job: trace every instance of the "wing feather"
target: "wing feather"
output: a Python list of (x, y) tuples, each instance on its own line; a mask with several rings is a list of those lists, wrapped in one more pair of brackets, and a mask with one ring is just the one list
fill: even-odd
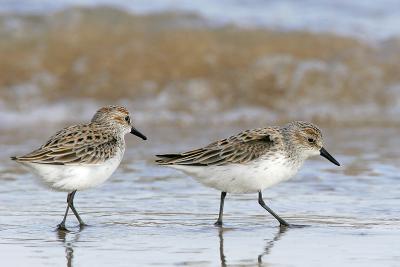
[(106, 129), (99, 125), (91, 123), (72, 126), (63, 129), (54, 135), (42, 146), (38, 149), (31, 152), (23, 156), (15, 157), (15, 160), (21, 162), (27, 162), (43, 164), (64, 165), (89, 164), (95, 164), (103, 162), (117, 153), (117, 139), (111, 134), (105, 134)]
[(272, 150), (277, 144), (281, 142), (279, 132), (279, 128), (274, 127), (260, 129), (248, 130), (222, 140), (214, 142), (205, 147), (178, 154), (173, 154), (157, 155), (160, 159), (155, 162), (161, 165), (180, 165), (199, 166), (222, 165), (233, 163), (246, 163), (258, 158)]

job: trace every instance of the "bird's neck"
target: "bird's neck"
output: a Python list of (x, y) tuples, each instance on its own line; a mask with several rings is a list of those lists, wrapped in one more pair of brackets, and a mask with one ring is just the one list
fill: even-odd
[(303, 153), (299, 153), (301, 152), (296, 146), (293, 141), (294, 140), (293, 134), (291, 131), (287, 131), (283, 130), (282, 133), (283, 137), (283, 141), (287, 155), (288, 158), (296, 164), (303, 164), (304, 162), (307, 158)]

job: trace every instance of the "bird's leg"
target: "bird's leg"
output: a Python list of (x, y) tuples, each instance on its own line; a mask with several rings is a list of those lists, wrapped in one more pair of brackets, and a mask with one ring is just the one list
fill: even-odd
[(73, 190), (75, 191), (71, 192), (71, 197), (69, 199), (68, 204), (77, 219), (78, 220), (81, 227), (86, 225), (81, 218), (75, 208), (73, 202), (75, 194), (77, 190)]
[(282, 226), (286, 227), (290, 226), (286, 221), (281, 218), (265, 204), (264, 200), (263, 200), (261, 191), (259, 191), (258, 196), (258, 203), (273, 216), (279, 221), (281, 228)]
[(223, 216), (224, 200), (226, 196), (227, 193), (225, 192), (221, 192), (220, 205), (219, 215), (217, 221), (215, 223), (216, 226), (222, 226), (223, 222), (222, 223)]
[(67, 200), (67, 206), (64, 217), (61, 223), (57, 225), (58, 230), (65, 230), (63, 231), (67, 230), (65, 226), (66, 219), (68, 214), (69, 208), (69, 204), (71, 196), (72, 193), (68, 193)]

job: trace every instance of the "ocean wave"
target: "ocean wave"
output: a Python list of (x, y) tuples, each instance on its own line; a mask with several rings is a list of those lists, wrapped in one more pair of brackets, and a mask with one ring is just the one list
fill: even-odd
[(6, 1), (0, 6), (0, 12), (46, 14), (75, 6), (96, 7), (104, 5), (113, 7), (139, 14), (148, 14), (164, 12), (186, 12), (199, 14), (216, 25), (233, 24), (243, 27), (265, 27), (271, 29), (296, 31), (329, 32), (350, 36), (356, 36), (362, 39), (372, 41), (385, 39), (400, 35), (400, 9), (396, 8), (398, 4), (397, 0), (366, 1), (358, 0), (349, 1), (343, 0), (330, 1), (324, 0), (290, 1), (292, 0), (270, 1), (255, 0), (247, 1), (236, 1), (228, 0), (220, 1), (204, 0), (200, 1), (182, 0), (178, 1), (172, 0), (116, 0), (60, 0), (56, 1), (48, 0), (34, 1), (24, 0)]
[(100, 105), (116, 103), (126, 104), (138, 114), (138, 120), (146, 120), (158, 123), (174, 123), (185, 125), (196, 123), (210, 123), (214, 125), (242, 121), (266, 122), (302, 119), (330, 122), (385, 123), (397, 124), (400, 111), (400, 64), (397, 59), (400, 48), (400, 41), (394, 39), (371, 45), (356, 39), (320, 33), (277, 31), (255, 28), (244, 28), (233, 26), (209, 27), (203, 18), (189, 14), (165, 13), (146, 15), (133, 15), (114, 8), (73, 8), (49, 15), (36, 15), (0, 16), (0, 60), (0, 113), (2, 127), (16, 127), (19, 122), (51, 122), (76, 119), (88, 119)]

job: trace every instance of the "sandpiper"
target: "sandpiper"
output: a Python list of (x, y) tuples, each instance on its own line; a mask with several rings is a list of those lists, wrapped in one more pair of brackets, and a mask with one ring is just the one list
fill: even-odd
[(124, 135), (130, 132), (146, 141), (146, 137), (132, 126), (131, 116), (125, 107), (117, 106), (107, 106), (98, 110), (93, 117), (90, 123), (70, 126), (59, 131), (54, 135), (43, 145), (39, 148), (23, 156), (16, 157), (12, 157), (12, 159), (22, 164), (35, 174), (40, 177), (42, 182), (52, 189), (59, 191), (64, 191), (68, 192), (67, 201), (67, 207), (62, 221), (58, 226), (58, 230), (66, 230), (65, 223), (68, 213), (70, 207), (82, 228), (85, 224), (75, 209), (73, 202), (74, 198), (76, 192), (94, 187), (103, 183), (109, 178), (119, 165), (122, 159), (125, 149)]
[(155, 161), (161, 165), (166, 165), (185, 172), (204, 185), (221, 191), (219, 215), (215, 225), (222, 226), (224, 202), (227, 193), (258, 193), (258, 203), (279, 221), (281, 226), (290, 226), (287, 222), (271, 210), (265, 203), (262, 196), (262, 190), (281, 182), (289, 179), (295, 175), (308, 157), (316, 155), (321, 155), (336, 165), (341, 166), (323, 147), (323, 141), (320, 129), (315, 125), (309, 122), (295, 121), (281, 127), (270, 127), (243, 131), (236, 135), (212, 143), (205, 147), (178, 154), (170, 154), (156, 155), (162, 159)]

